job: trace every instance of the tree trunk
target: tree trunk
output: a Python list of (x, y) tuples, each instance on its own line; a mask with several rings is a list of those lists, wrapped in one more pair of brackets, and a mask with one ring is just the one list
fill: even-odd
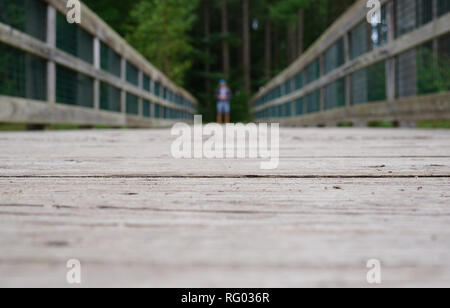
[(210, 13), (209, 0), (204, 0), (204, 6), (203, 4), (204, 14), (204, 36), (206, 47), (205, 71), (206, 75), (205, 80), (205, 87), (206, 95), (210, 95), (211, 93), (211, 88), (210, 73), (211, 69), (210, 60)]
[(266, 21), (265, 32), (265, 78), (269, 79), (271, 76), (271, 68), (272, 54), (271, 50), (272, 46), (271, 37), (272, 26), (271, 22), (268, 18)]
[[(163, 28), (164, 26), (163, 35), (163, 45), (166, 50), (167, 50), (168, 43), (168, 35), (167, 10), (167, 4), (165, 0), (163, 2)], [(164, 68), (164, 72), (167, 76), (171, 77), (170, 70), (170, 64), (169, 53), (165, 52), (163, 56)]]
[(273, 59), (274, 57), (273, 65), (275, 72), (278, 72), (279, 68), (280, 49), (279, 48), (279, 33), (277, 28), (275, 27), (274, 35), (274, 39), (275, 43), (273, 47), (274, 52)]
[(298, 50), (297, 57), (299, 57), (303, 54), (304, 48), (304, 11), (303, 9), (299, 9), (298, 18)]
[(289, 64), (293, 63), (295, 60), (297, 53), (296, 31), (296, 27), (291, 24), (289, 25), (288, 26), (288, 49), (287, 47), (288, 58)]
[(228, 13), (227, 0), (222, 0), (221, 14), (222, 22), (222, 35), (223, 39), (222, 44), (222, 52), (223, 68), (223, 72), (225, 77), (228, 78), (230, 73), (230, 49), (228, 40), (229, 36), (229, 30)]
[(243, 56), (244, 78), (244, 85), (246, 94), (249, 95), (251, 94), (251, 74), (250, 51), (250, 39), (249, 16), (249, 0), (243, 0)]

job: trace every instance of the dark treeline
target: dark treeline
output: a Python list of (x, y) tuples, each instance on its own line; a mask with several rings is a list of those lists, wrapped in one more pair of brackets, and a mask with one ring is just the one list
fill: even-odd
[(249, 121), (249, 107), (247, 103), (253, 93), (302, 54), (355, 0), (135, 0), (131, 1), (85, 0), (84, 2), (122, 35), (133, 46), (169, 77), (192, 93), (200, 102), (200, 111), (204, 116), (206, 121), (215, 120), (215, 92), (218, 82), (222, 77), (227, 79), (234, 93), (232, 104), (232, 121)]

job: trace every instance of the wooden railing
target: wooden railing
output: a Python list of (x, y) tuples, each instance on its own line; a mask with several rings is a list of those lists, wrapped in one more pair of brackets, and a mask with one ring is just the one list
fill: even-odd
[(450, 53), (450, 0), (413, 1), (401, 0), (380, 0), (382, 23), (376, 24), (367, 22), (368, 9), (366, 0), (360, 0), (353, 6), (322, 35), (299, 59), (262, 88), (252, 100), (253, 112), (257, 121), (273, 121), (295, 126), (332, 125), (351, 121), (354, 125), (363, 125), (371, 121), (390, 121), (407, 122), (431, 119), (450, 119)]
[[(65, 0), (25, 0), (21, 2), (35, 1), (34, 5), (45, 6), (45, 18), (33, 32), (43, 32), (37, 38), (11, 24), (0, 23), (0, 48), (3, 52), (3, 57), (22, 55), (26, 63), (21, 72), (17, 73), (18, 67), (7, 69), (10, 61), (0, 58), (0, 74), (4, 80), (0, 82), (0, 122), (18, 122), (32, 124), (48, 124), (57, 123), (64, 124), (145, 127), (167, 126), (176, 121), (192, 121), (198, 103), (195, 98), (186, 91), (173, 83), (135, 50), (103, 21), (82, 3), (81, 12), (81, 23), (76, 26), (78, 31), (87, 37), (88, 57), (91, 61), (87, 61), (75, 53), (65, 51), (58, 47), (58, 42), (64, 39), (59, 27), (58, 18), (65, 18), (68, 11)], [(42, 95), (38, 95), (39, 99), (25, 91), (17, 91), (18, 86), (27, 88), (39, 81), (40, 77), (30, 77), (37, 66), (31, 64), (33, 60), (37, 63), (45, 63), (43, 77), (44, 81)], [(103, 67), (102, 48), (117, 57), (120, 67), (115, 75)], [(72, 103), (71, 93), (78, 93), (80, 97), (84, 95), (88, 98), (87, 107), (80, 98)], [(129, 67), (134, 70), (136, 83), (127, 79)], [(107, 100), (115, 98), (108, 91), (116, 93), (117, 108), (110, 108), (113, 104)], [(65, 85), (63, 79), (65, 75), (72, 84)], [(12, 5), (18, 5), (16, 0), (11, 0)]]

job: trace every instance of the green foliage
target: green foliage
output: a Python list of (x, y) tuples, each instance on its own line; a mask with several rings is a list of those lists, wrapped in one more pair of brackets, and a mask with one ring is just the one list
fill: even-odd
[(304, 9), (308, 8), (312, 1), (313, 0), (285, 0), (276, 2), (271, 6), (269, 7), (270, 13), (270, 17), (275, 21), (279, 23), (293, 22), (298, 20), (298, 9)]
[(196, 18), (194, 11), (198, 4), (198, 0), (183, 1), (185, 0), (141, 0), (134, 8), (131, 12), (131, 17), (134, 21), (136, 25), (130, 26), (126, 39), (155, 65), (166, 73), (169, 77), (180, 85), (184, 84), (185, 75), (192, 65), (190, 58), (193, 50), (188, 34)]
[(84, 3), (89, 7), (97, 14), (117, 31), (120, 35), (125, 36), (129, 28), (129, 26), (132, 22), (130, 13), (134, 6), (142, 0), (122, 1), (100, 0), (83, 0)]
[(418, 85), (418, 94), (425, 94), (441, 92), (445, 92), (450, 90), (450, 57), (442, 57), (438, 60), (431, 49), (426, 47), (419, 48), (417, 55), (417, 63)]

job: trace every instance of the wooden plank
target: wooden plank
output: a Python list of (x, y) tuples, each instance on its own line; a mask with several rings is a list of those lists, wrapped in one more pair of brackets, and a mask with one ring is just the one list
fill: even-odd
[(44, 102), (12, 97), (0, 96), (0, 122), (38, 124), (68, 124), (93, 126), (100, 125), (105, 125), (115, 127), (145, 127), (149, 128), (154, 127), (169, 127), (178, 121), (176, 120), (146, 118), (129, 116), (123, 113), (110, 112), (106, 111), (83, 107), (60, 104), (51, 104)]
[(82, 287), (150, 286), (158, 287), (366, 287), (367, 261), (374, 258), (382, 263), (382, 287), (450, 287), (450, 193), (450, 130), (358, 129), (281, 129), (281, 166), (270, 173), (260, 172), (258, 161), (238, 160), (173, 160), (170, 155), (171, 138), (169, 129), (48, 132), (39, 133), (0, 133), (0, 247), (0, 287), (28, 286), (69, 287), (66, 281), (66, 261), (74, 258), (82, 261)]
[(0, 179), (0, 245), (6, 249), (0, 250), (0, 286), (68, 286), (65, 280), (67, 259), (76, 258), (82, 262), (83, 286), (222, 287), (276, 287), (333, 286), (366, 287), (366, 261), (377, 257), (382, 263), (383, 286), (450, 286), (450, 237), (449, 179), (229, 179), (65, 179), (14, 179)]
[[(280, 167), (275, 170), (260, 170), (262, 159), (200, 160), (176, 160), (171, 157), (171, 144), (175, 139), (168, 130), (142, 131), (97, 131), (75, 132), (48, 132), (44, 134), (10, 133), (1, 135), (1, 142), (5, 145), (0, 154), (0, 175), (5, 176), (176, 176), (180, 177), (217, 176), (235, 177), (256, 176), (308, 177), (323, 176), (384, 177), (403, 176), (450, 176), (450, 140), (449, 131), (401, 130), (340, 129), (307, 129), (303, 130), (283, 129), (280, 134)], [(33, 153), (33, 160), (28, 159), (29, 153)]]

